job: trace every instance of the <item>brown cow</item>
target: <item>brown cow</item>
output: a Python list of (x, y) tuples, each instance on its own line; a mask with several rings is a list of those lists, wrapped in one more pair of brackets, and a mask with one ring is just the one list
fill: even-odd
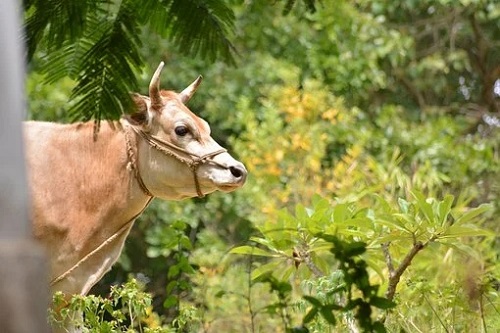
[(237, 161), (210, 136), (210, 129), (207, 123), (192, 113), (185, 105), (199, 85), (201, 77), (180, 93), (159, 90), (159, 78), (163, 65), (163, 61), (152, 78), (149, 90), (149, 96), (135, 95), (134, 99), (137, 105), (137, 113), (115, 122), (104, 122), (95, 138), (93, 122), (68, 125), (40, 122), (27, 122), (24, 127), (29, 179), (32, 192), (32, 214), (34, 235), (44, 246), (50, 259), (52, 291), (62, 291), (67, 294), (86, 294), (90, 289), (111, 267), (117, 259), (134, 221), (155, 197), (167, 200), (178, 200), (207, 194), (217, 190), (227, 192), (237, 189), (244, 184), (247, 172), (243, 164)]

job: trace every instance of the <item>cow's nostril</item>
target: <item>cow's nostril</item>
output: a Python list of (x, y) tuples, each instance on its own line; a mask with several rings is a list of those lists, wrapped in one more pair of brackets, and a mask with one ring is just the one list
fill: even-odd
[(235, 166), (233, 166), (229, 168), (229, 169), (231, 173), (234, 177), (238, 178), (242, 177), (245, 173), (245, 172), (241, 167)]

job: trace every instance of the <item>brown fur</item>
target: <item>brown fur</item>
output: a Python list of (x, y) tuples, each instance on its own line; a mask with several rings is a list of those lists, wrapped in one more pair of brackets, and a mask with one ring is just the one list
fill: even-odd
[[(113, 130), (109, 124), (103, 123), (96, 141), (93, 137), (93, 124), (60, 125), (49, 123), (29, 122), (25, 124), (26, 151), (33, 204), (32, 213), (34, 236), (42, 242), (52, 261), (51, 280), (60, 275), (102, 243), (125, 223), (130, 220), (142, 210), (149, 199), (136, 190), (132, 191), (133, 178), (127, 168), (128, 162), (123, 132), (119, 123), (113, 124), (117, 129)], [(86, 265), (86, 269), (95, 270), (101, 265), (105, 253), (92, 258)], [(70, 285), (55, 285), (53, 289), (62, 290), (68, 293), (84, 293), (88, 291), (75, 289)]]

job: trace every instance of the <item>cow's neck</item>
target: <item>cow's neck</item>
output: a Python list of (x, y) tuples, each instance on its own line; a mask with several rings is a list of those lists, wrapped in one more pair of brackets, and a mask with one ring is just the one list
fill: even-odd
[[(85, 293), (109, 270), (120, 254), (126, 237), (135, 219), (149, 203), (152, 198), (144, 194), (134, 174), (127, 148), (124, 131), (118, 123), (111, 124), (103, 123), (96, 140), (92, 139), (92, 126), (82, 123), (77, 131), (88, 131), (85, 135), (73, 136), (69, 130), (68, 140), (73, 152), (78, 152), (83, 166), (73, 165), (77, 170), (61, 176), (71, 179), (67, 186), (79, 186), (74, 188), (67, 188), (66, 193), (80, 193), (80, 198), (70, 198), (73, 207), (71, 211), (76, 213), (65, 218), (68, 224), (55, 226), (65, 230), (63, 248), (58, 244), (52, 250), (57, 252), (56, 256), (50, 256), (56, 260), (53, 264), (53, 289), (73, 290), (77, 293)], [(135, 136), (131, 137), (132, 150), (137, 147)], [(73, 158), (72, 152), (68, 158)]]

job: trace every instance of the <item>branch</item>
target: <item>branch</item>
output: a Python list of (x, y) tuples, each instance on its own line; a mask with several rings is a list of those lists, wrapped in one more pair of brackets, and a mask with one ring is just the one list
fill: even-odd
[(422, 109), (426, 107), (426, 102), (424, 96), (419, 89), (415, 86), (411, 80), (406, 77), (404, 73), (400, 70), (397, 70), (393, 72), (395, 77), (403, 84), (409, 93), (410, 95), (419, 106), (421, 110)]
[(389, 250), (390, 242), (388, 242), (382, 244), (382, 249), (384, 256), (389, 272), (389, 276), (392, 276), (394, 273), (394, 268), (391, 255), (390, 254)]
[[(427, 245), (419, 241), (415, 242), (412, 248), (405, 257), (395, 271), (393, 267), (392, 269), (392, 273), (389, 267), (390, 274), (389, 272), (389, 281), (388, 288), (385, 295), (388, 300), (393, 300), (397, 285), (399, 282), (401, 277), (404, 272), (410, 265), (413, 259), (416, 255), (419, 252)], [(384, 254), (388, 254), (390, 259), (390, 255), (388, 251), (388, 245), (386, 250), (384, 250)], [(392, 259), (390, 262), (391, 266), (392, 266)], [(387, 255), (386, 260), (387, 262)]]
[(302, 251), (298, 249), (294, 249), (293, 254), (294, 260), (297, 267), (300, 262), (304, 262), (305, 264), (314, 275), (318, 278), (322, 277), (325, 275), (316, 265), (313, 261), (310, 255), (309, 251), (305, 250), (306, 251)]

